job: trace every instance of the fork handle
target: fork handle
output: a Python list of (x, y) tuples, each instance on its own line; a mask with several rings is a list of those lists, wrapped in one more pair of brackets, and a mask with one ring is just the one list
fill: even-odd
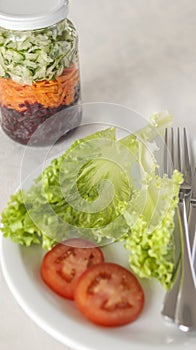
[(175, 320), (175, 315), (177, 299), (180, 286), (181, 276), (181, 263), (178, 269), (176, 280), (174, 283), (173, 287), (166, 293), (163, 304), (162, 308), (161, 313), (166, 320), (171, 322)]
[(175, 260), (176, 276), (174, 277), (173, 284), (170, 290), (166, 292), (163, 303), (161, 313), (164, 318), (168, 321), (173, 321), (175, 320), (175, 316), (176, 304), (179, 290), (180, 286), (181, 276), (182, 274), (181, 263), (181, 222), (178, 207), (175, 212), (174, 221), (175, 223), (173, 235), (174, 236), (175, 252)]
[(179, 204), (178, 204), (181, 221), (182, 235), (182, 241), (183, 245), (182, 250), (183, 251), (182, 258), (182, 276), (180, 289), (177, 300), (175, 316), (175, 321), (178, 325), (179, 329), (186, 332), (196, 327), (196, 312), (194, 316), (193, 300), (195, 292), (195, 286), (193, 278), (194, 274), (189, 238), (188, 220), (187, 219), (186, 206), (184, 197), (179, 199)]
[(196, 246), (196, 200), (192, 201), (190, 201), (189, 218), (189, 223), (188, 221), (189, 227), (189, 232), (190, 246), (192, 253), (192, 258), (194, 258)]

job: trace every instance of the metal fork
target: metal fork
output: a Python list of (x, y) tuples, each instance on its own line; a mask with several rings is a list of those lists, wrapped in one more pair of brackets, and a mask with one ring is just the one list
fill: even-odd
[[(196, 296), (195, 286), (193, 277), (194, 273), (189, 238), (186, 201), (190, 198), (191, 190), (191, 168), (188, 150), (188, 145), (185, 127), (182, 134), (179, 128), (177, 130), (177, 137), (173, 128), (171, 128), (170, 137), (167, 129), (165, 133), (165, 146), (170, 149), (171, 158), (173, 166), (169, 165), (168, 158), (168, 151), (166, 150), (164, 154), (164, 168), (169, 176), (173, 172), (173, 168), (178, 170), (183, 173), (184, 181), (180, 187), (178, 207), (178, 212), (180, 221), (179, 238), (182, 242), (181, 268), (178, 269), (178, 276), (172, 290), (167, 293), (165, 299), (162, 314), (174, 320), (181, 331), (188, 331), (196, 327), (196, 308), (194, 316), (193, 300)], [(169, 144), (169, 139), (171, 140), (170, 145)], [(170, 311), (167, 310), (171, 307)]]

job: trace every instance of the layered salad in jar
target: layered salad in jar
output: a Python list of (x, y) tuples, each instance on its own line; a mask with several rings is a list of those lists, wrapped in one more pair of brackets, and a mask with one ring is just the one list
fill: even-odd
[[(0, 27), (0, 96), (1, 118), (1, 125), (6, 134), (16, 141), (27, 144), (34, 132), (45, 120), (61, 111), (65, 111), (68, 107), (73, 106), (79, 102), (80, 98), (80, 80), (78, 56), (78, 38), (76, 30), (70, 20), (66, 19), (54, 25), (46, 28), (36, 30), (20, 31), (8, 30)], [(56, 117), (55, 124), (59, 120)]]

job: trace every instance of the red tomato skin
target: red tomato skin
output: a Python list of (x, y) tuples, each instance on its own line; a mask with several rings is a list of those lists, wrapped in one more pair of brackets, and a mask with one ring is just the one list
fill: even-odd
[[(42, 279), (50, 289), (57, 294), (67, 299), (74, 300), (74, 290), (78, 279), (83, 272), (90, 266), (104, 261), (104, 257), (103, 253), (100, 248), (84, 240), (80, 239), (70, 239), (54, 246), (51, 250), (47, 252), (43, 258), (41, 265), (41, 275)], [(71, 254), (68, 257), (67, 254)]]
[[(77, 283), (74, 293), (74, 300), (79, 310), (91, 321), (100, 326), (111, 327), (123, 326), (134, 321), (138, 318), (144, 307), (145, 299), (143, 288), (135, 276), (128, 270), (117, 264), (104, 262), (93, 266), (84, 272), (80, 277)], [(104, 275), (109, 277), (113, 274), (118, 276), (115, 283), (114, 288), (111, 285), (111, 292), (109, 284), (115, 282), (111, 280), (106, 287), (113, 298), (113, 292), (117, 291), (115, 296), (118, 301), (118, 297), (121, 290), (119, 288), (122, 282), (122, 291), (125, 287), (124, 301), (123, 297), (119, 304), (119, 307), (111, 304), (111, 309), (102, 307), (107, 304), (107, 289), (104, 293), (104, 288), (99, 290), (98, 294), (92, 292), (93, 290), (92, 286), (94, 286), (96, 291), (96, 283), (99, 283), (99, 278), (103, 277), (104, 281)], [(133, 306), (127, 304), (126, 295), (132, 300)]]

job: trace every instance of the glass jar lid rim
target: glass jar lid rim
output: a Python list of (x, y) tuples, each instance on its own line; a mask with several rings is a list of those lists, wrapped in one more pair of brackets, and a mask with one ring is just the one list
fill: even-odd
[(69, 10), (69, 0), (29, 0), (31, 1), (26, 0), (25, 2), (22, 0), (1, 0), (0, 5), (0, 27), (11, 30), (32, 30), (44, 28), (55, 24), (66, 18), (68, 14)]

